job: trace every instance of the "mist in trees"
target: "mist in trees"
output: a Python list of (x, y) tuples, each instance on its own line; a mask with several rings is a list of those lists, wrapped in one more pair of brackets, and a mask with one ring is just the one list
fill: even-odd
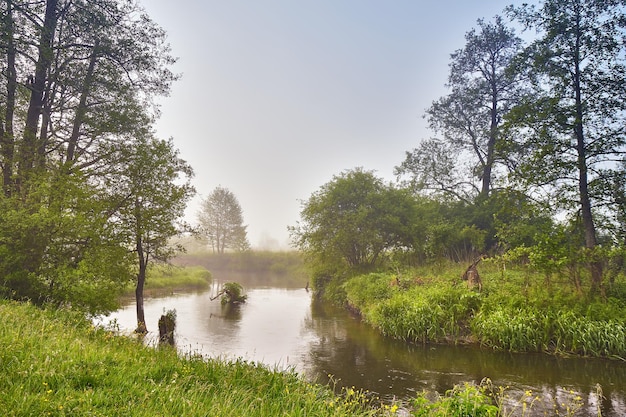
[(201, 207), (197, 214), (197, 218), (199, 223), (199, 237), (206, 242), (211, 248), (214, 253), (223, 254), (226, 250), (243, 251), (250, 249), (250, 245), (247, 238), (246, 226), (243, 223), (243, 211), (235, 195), (227, 189), (222, 187), (216, 187), (201, 203)]

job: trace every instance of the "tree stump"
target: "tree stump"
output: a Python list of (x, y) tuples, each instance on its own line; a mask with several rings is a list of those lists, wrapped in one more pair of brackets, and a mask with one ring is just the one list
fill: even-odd
[(461, 279), (467, 281), (468, 287), (469, 289), (473, 289), (477, 287), (479, 291), (482, 291), (482, 282), (477, 269), (477, 265), (480, 261), (483, 258), (481, 257), (469, 266), (461, 277)]
[(176, 323), (176, 312), (171, 310), (161, 316), (158, 323), (159, 333), (159, 343), (166, 343), (172, 346), (176, 345), (175, 344), (174, 334)]

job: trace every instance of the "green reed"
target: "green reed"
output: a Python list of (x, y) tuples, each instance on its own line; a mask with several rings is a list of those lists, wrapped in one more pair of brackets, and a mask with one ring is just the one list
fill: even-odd
[(476, 342), (498, 349), (513, 351), (542, 351), (556, 353), (615, 358), (626, 358), (626, 301), (621, 280), (609, 288), (605, 298), (582, 297), (564, 278), (553, 277), (549, 282), (545, 277), (513, 269), (501, 270), (494, 264), (486, 264), (481, 270), (484, 287), (482, 292), (470, 290), (456, 277), (457, 266), (446, 267), (439, 278), (433, 271), (417, 271), (369, 274), (350, 279), (344, 285), (348, 304), (363, 315), (364, 320), (390, 337), (422, 343), (450, 341)]

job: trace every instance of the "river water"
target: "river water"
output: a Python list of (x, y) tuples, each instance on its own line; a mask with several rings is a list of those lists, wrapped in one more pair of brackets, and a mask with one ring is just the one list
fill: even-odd
[[(531, 415), (543, 415), (556, 404), (562, 416), (577, 396), (583, 407), (577, 415), (598, 415), (598, 409), (605, 416), (626, 416), (626, 362), (610, 360), (573, 358), (559, 358), (542, 354), (517, 354), (493, 351), (473, 346), (413, 345), (383, 337), (347, 311), (312, 301), (310, 293), (302, 288), (288, 288), (245, 282), (235, 279), (245, 285), (248, 302), (238, 307), (223, 308), (218, 300), (209, 300), (217, 291), (219, 282), (206, 292), (184, 292), (145, 299), (145, 308), (149, 342), (158, 339), (158, 318), (167, 310), (175, 309), (177, 314), (176, 341), (178, 350), (227, 359), (241, 358), (281, 369), (293, 369), (311, 381), (366, 390), (384, 398), (407, 399), (422, 391), (443, 393), (457, 384), (480, 381), (487, 376), (495, 386), (508, 387), (506, 393), (510, 408), (515, 408), (513, 415), (522, 415), (522, 409), (519, 400), (536, 398)], [(130, 299), (123, 308), (102, 320), (103, 324), (114, 322), (123, 331), (132, 331), (136, 326), (135, 303)]]

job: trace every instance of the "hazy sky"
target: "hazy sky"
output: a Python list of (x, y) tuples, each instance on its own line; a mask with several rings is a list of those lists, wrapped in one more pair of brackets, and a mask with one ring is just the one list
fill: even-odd
[(241, 204), (252, 247), (288, 248), (287, 226), (297, 224), (302, 201), (342, 171), (359, 167), (375, 171), (378, 176), (392, 181), (393, 169), (420, 140), (432, 135), (422, 115), (432, 102), (444, 95), (450, 54), (464, 45), (464, 35), (481, 18), (488, 20), (501, 13), (510, 1), (490, 0), (143, 0), (142, 4), (153, 19), (167, 31), (174, 56), (180, 58), (173, 70), (183, 75), (174, 85), (171, 96), (163, 100), (161, 119), (157, 125), (157, 134), (163, 138), (173, 137), (182, 157), (192, 165), (196, 173), (194, 181), (198, 195), (188, 207), (187, 219), (195, 223), (200, 200), (220, 185), (233, 192)]

